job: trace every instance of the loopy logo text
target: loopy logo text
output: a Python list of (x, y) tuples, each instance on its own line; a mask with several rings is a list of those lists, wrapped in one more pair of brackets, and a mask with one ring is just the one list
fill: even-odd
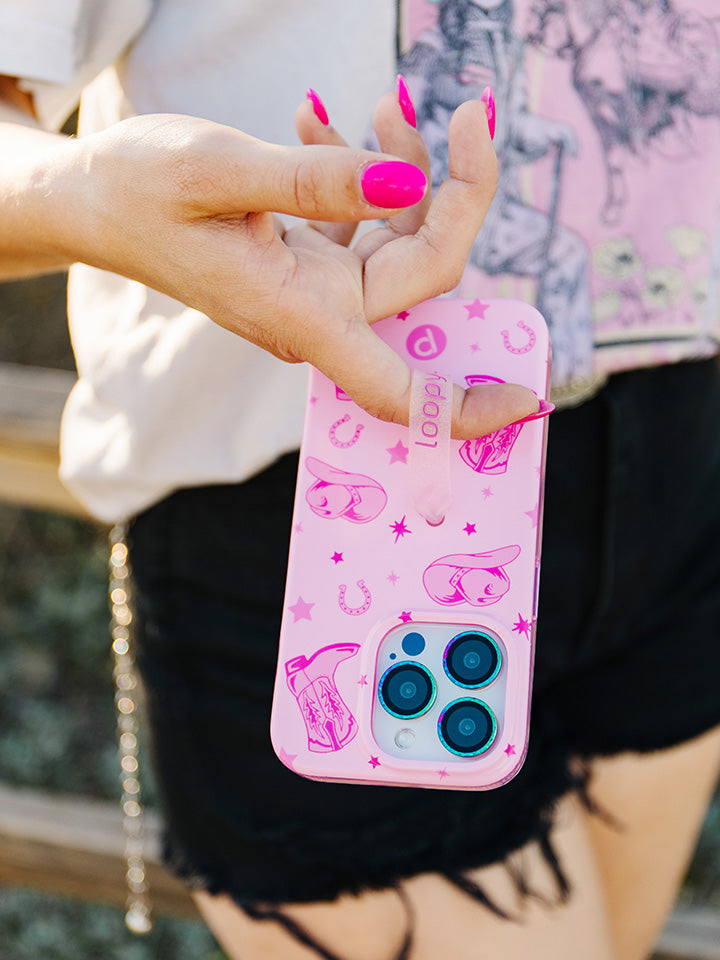
[(416, 445), (428, 447), (437, 447), (437, 439), (439, 431), (438, 421), (447, 408), (449, 402), (451, 386), (446, 378), (436, 373), (429, 373), (425, 375), (424, 392), (422, 400), (422, 416), (420, 424), (420, 432), (425, 439), (413, 441)]

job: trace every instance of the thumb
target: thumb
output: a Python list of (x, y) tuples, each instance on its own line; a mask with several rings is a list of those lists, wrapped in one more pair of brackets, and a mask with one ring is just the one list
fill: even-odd
[[(379, 419), (405, 425), (409, 422), (411, 386), (411, 371), (397, 353), (376, 334), (364, 318), (358, 318), (339, 329), (325, 327), (322, 334), (310, 347), (307, 359), (335, 383), (360, 406)], [(495, 431), (506, 425), (539, 412), (539, 400), (532, 391), (517, 383), (475, 385), (466, 390), (454, 384), (451, 435), (457, 439), (473, 439)]]

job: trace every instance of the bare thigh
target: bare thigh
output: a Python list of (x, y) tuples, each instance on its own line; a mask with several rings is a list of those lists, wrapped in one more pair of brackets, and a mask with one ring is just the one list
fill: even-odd
[(594, 761), (590, 790), (600, 806), (615, 816), (617, 826), (592, 816), (588, 825), (598, 867), (606, 893), (609, 919), (618, 960), (641, 960), (649, 955), (676, 897), (688, 867), (720, 769), (720, 727), (675, 748), (642, 755), (628, 754)]
[[(693, 852), (720, 765), (720, 733), (720, 728), (677, 748), (644, 755), (627, 754), (593, 762), (591, 788), (596, 802), (618, 820), (616, 826), (588, 814), (577, 797), (569, 796), (558, 802), (551, 840), (573, 889), (568, 903), (551, 907), (534, 900), (520, 900), (512, 877), (503, 864), (471, 871), (470, 876), (515, 920), (507, 921), (496, 916), (437, 874), (425, 874), (403, 885), (414, 912), (414, 937), (411, 960), (528, 960), (577, 960), (640, 960), (648, 956), (671, 908)], [(392, 960), (405, 937), (405, 913), (397, 893), (385, 891), (357, 896), (343, 896), (333, 903), (286, 906), (284, 912), (304, 927), (320, 943), (343, 960)], [(199, 909), (231, 960), (309, 960), (318, 954), (301, 945), (275, 923), (251, 921), (228, 897), (194, 893)], [(509, 858), (534, 890), (551, 902), (557, 895), (554, 878), (536, 847), (530, 844)]]
[[(472, 871), (471, 875), (515, 920), (501, 919), (439, 875), (427, 874), (414, 878), (403, 886), (414, 912), (414, 937), (410, 960), (440, 960), (451, 956), (455, 960), (528, 960), (577, 960), (614, 960), (600, 874), (597, 869), (586, 817), (577, 798), (570, 796), (559, 802), (552, 841), (574, 890), (569, 902), (561, 906), (544, 906), (533, 900), (521, 902), (515, 884), (503, 864)], [(343, 898), (331, 904), (290, 905), (283, 910), (312, 934), (315, 939), (343, 960), (390, 960), (396, 955), (405, 934), (405, 913), (397, 893), (387, 891)], [(309, 960), (318, 954), (300, 945), (275, 923), (251, 921), (226, 897), (194, 893), (197, 904), (221, 945), (233, 960)], [(551, 901), (558, 897), (554, 878), (538, 850), (532, 844), (513, 855), (514, 865), (520, 869), (531, 886)]]

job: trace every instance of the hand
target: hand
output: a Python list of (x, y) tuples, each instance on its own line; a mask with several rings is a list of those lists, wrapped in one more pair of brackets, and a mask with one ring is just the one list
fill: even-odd
[[(363, 195), (363, 178), (379, 170), (371, 164), (400, 161), (421, 167), (429, 178), (428, 158), (419, 135), (403, 120), (394, 94), (379, 102), (374, 123), (384, 155), (348, 148), (332, 127), (324, 127), (305, 103), (298, 112), (298, 127), (305, 145), (291, 148), (264, 143), (228, 127), (184, 116), (140, 116), (74, 142), (66, 151), (51, 193), (64, 199), (65, 224), (55, 210), (56, 234), (65, 255), (145, 283), (200, 311), (219, 324), (288, 362), (310, 361), (373, 415), (404, 424), (408, 421), (410, 372), (400, 358), (371, 331), (372, 322), (454, 287), (496, 187), (496, 166), (482, 103), (469, 101), (457, 110), (450, 127), (450, 176), (433, 201), (428, 196), (402, 210), (408, 198), (399, 195), (395, 207), (375, 207)], [(476, 437), (538, 410), (538, 399), (522, 386), (494, 385), (455, 390), (453, 435), (463, 438)], [(387, 217), (386, 225), (361, 239), (353, 250), (346, 248), (358, 220)], [(275, 212), (310, 218), (314, 223), (285, 230), (274, 216)], [(67, 219), (68, 184), (77, 199), (74, 220)]]

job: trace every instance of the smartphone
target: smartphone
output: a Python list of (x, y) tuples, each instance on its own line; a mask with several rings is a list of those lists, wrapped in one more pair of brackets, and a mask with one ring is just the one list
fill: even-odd
[[(481, 790), (503, 785), (519, 771), (527, 751), (539, 577), (547, 418), (508, 426), (471, 441), (449, 440), (450, 501), (441, 523), (430, 523), (413, 505), (409, 428), (376, 420), (352, 402), (335, 384), (313, 369), (310, 381), (298, 476), (271, 725), (272, 742), (279, 759), (298, 774), (315, 779), (352, 783)], [(478, 383), (513, 382), (526, 385), (544, 400), (549, 389), (550, 351), (546, 322), (533, 307), (515, 300), (438, 298), (381, 321), (373, 328), (414, 370), (466, 386)]]

